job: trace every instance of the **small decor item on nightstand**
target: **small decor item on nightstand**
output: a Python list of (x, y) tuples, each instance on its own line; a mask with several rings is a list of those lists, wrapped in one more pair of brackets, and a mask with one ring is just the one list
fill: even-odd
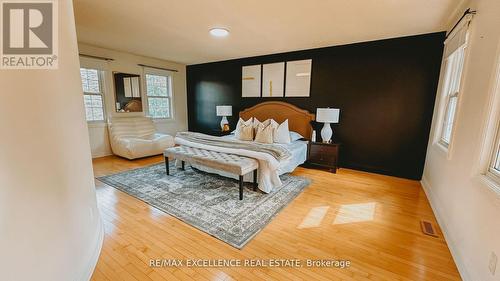
[(314, 143), (316, 140), (316, 130), (313, 130), (312, 133), (311, 139)]
[(227, 117), (228, 116), (232, 116), (232, 106), (228, 105), (219, 105), (221, 106), (216, 106), (216, 112), (217, 116), (222, 116), (222, 119), (220, 123), (221, 129), (223, 132), (228, 131), (230, 130), (229, 123)]
[(321, 131), (321, 135), (323, 143), (330, 143), (333, 132), (330, 126), (330, 123), (338, 123), (339, 121), (339, 117), (340, 109), (330, 108), (317, 108), (316, 121), (319, 122), (323, 122), (324, 124), (323, 128)]

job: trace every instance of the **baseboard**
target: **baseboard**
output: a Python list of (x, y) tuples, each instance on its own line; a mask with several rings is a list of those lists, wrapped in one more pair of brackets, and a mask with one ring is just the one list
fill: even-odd
[(108, 152), (98, 152), (92, 153), (92, 158), (98, 158), (112, 155), (114, 154), (110, 151), (106, 151)]
[(421, 184), (426, 195), (430, 203), (432, 209), (435, 215), (451, 253), (459, 272), (463, 281), (472, 281), (472, 279), (466, 265), (467, 263), (464, 256), (459, 249), (456, 242), (455, 242), (450, 234), (451, 233), (447, 224), (444, 216), (440, 206), (439, 199), (433, 195), (431, 186), (430, 185), (424, 176), (421, 181)]
[(103, 243), (104, 235), (104, 225), (99, 215), (98, 218), (98, 227), (97, 232), (95, 237), (94, 248), (90, 253), (87, 264), (83, 271), (75, 280), (87, 281), (90, 280), (97, 264), (99, 258)]

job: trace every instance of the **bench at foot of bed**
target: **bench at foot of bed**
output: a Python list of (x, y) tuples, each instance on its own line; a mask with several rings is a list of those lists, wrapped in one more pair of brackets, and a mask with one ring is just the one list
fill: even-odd
[(199, 165), (237, 175), (239, 176), (239, 199), (243, 200), (243, 176), (253, 171), (254, 191), (257, 189), (257, 177), (258, 161), (254, 159), (242, 156), (195, 148), (184, 146), (178, 146), (166, 149), (164, 152), (166, 171), (168, 176), (170, 173), (168, 162), (169, 158), (176, 159), (181, 161), (181, 167), (184, 171), (185, 166), (185, 162), (192, 164)]

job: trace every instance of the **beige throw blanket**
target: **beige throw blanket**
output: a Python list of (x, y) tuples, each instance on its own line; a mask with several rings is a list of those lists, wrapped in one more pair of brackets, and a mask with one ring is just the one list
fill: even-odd
[(270, 155), (279, 161), (289, 158), (292, 156), (290, 152), (282, 146), (269, 144), (264, 144), (253, 142), (242, 141), (231, 139), (226, 139), (214, 136), (199, 133), (191, 132), (179, 132), (175, 137), (188, 141), (201, 144), (220, 147), (251, 150), (251, 151), (265, 153)]

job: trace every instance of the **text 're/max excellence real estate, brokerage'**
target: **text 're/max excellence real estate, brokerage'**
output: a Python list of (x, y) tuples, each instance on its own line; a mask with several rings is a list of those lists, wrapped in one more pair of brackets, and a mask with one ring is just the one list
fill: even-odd
[(212, 280), (443, 280), (498, 281), (500, 193), (500, 1), (494, 0), (389, 1), (302, 1), (288, 5), (284, 0), (257, 1), (139, 1), (59, 0), (0, 0), (0, 82), (3, 101), (0, 146), (0, 216), (1, 280), (17, 281)]

